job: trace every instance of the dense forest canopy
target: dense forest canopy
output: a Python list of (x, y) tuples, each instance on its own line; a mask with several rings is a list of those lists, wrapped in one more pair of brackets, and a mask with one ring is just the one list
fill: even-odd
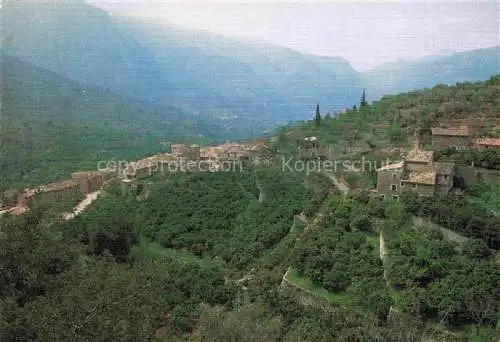
[[(241, 340), (250, 336), (271, 341), (352, 341), (401, 341), (441, 335), (443, 329), (453, 331), (448, 339), (461, 342), (465, 336), (486, 340), (494, 338), (500, 298), (497, 286), (500, 278), (493, 248), (498, 248), (499, 220), (467, 202), (448, 199), (425, 200), (408, 196), (400, 204), (370, 199), (364, 193), (345, 197), (334, 191), (332, 196), (324, 196), (333, 185), (319, 174), (284, 173), (274, 167), (246, 172), (192, 173), (156, 177), (128, 188), (110, 183), (103, 197), (72, 221), (52, 220), (48, 228), (47, 211), (34, 210), (23, 215), (2, 217), (0, 299), (0, 340), (66, 340), (72, 338), (101, 341), (112, 340), (206, 341)], [(453, 229), (458, 223), (471, 238), (462, 244), (447, 241), (431, 225), (419, 226), (412, 223), (412, 215), (421, 216)], [(313, 282), (322, 293), (312, 296), (296, 287), (281, 290), (285, 271), (292, 282)], [(307, 212), (310, 220), (318, 223), (297, 229), (297, 216)], [(379, 254), (379, 236), (382, 232), (386, 241), (387, 261), (383, 262)], [(471, 221), (489, 220), (490, 229), (481, 224), (471, 231)], [(390, 315), (391, 307), (410, 315)], [(317, 304), (310, 306), (299, 304), (306, 300)], [(439, 321), (445, 326), (436, 328), (435, 321)], [(313, 220), (319, 211), (322, 219)]]

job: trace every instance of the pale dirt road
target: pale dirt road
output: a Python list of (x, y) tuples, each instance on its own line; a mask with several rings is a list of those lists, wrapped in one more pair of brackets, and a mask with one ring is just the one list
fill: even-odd
[(68, 213), (64, 215), (64, 219), (67, 220), (73, 219), (76, 216), (85, 210), (93, 201), (97, 199), (101, 192), (100, 190), (98, 191), (87, 194), (86, 198), (83, 200), (74, 208), (72, 213)]
[(349, 191), (349, 190), (348, 186), (343, 183), (336, 178), (333, 174), (326, 172), (323, 173), (334, 183), (334, 184), (345, 196)]

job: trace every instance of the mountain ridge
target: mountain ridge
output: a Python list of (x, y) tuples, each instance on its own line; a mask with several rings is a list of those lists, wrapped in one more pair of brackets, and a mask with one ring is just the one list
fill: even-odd
[(336, 57), (315, 56), (265, 42), (246, 42), (237, 38), (211, 34), (207, 31), (183, 29), (110, 14), (83, 1), (69, 2), (48, 3), (10, 3), (2, 9), (8, 39), (3, 48), (8, 53), (27, 62), (47, 69), (80, 83), (95, 85), (153, 105), (174, 106), (197, 115), (215, 117), (233, 127), (241, 125), (242, 120), (256, 128), (266, 131), (287, 122), (311, 117), (315, 104), (319, 102), (325, 110), (333, 114), (358, 103), (363, 89), (366, 89), (368, 100), (378, 100), (381, 96), (432, 86), (439, 83), (451, 84), (466, 80), (484, 80), (500, 71), (497, 49), (482, 49), (452, 55), (380, 66), (367, 72), (359, 72), (346, 60)]

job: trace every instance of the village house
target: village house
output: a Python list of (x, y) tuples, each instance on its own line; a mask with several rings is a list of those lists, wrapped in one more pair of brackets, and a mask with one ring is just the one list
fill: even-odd
[(187, 147), (183, 144), (171, 144), (171, 153), (176, 156), (183, 156), (185, 152), (186, 148)]
[(196, 144), (193, 144), (188, 147), (186, 153), (185, 151), (185, 155), (186, 159), (194, 161), (198, 161), (200, 158), (200, 152), (201, 148), (200, 145)]
[(475, 148), (480, 150), (489, 149), (500, 149), (500, 138), (479, 138), (474, 141), (474, 146)]
[(215, 161), (218, 159), (218, 155), (217, 150), (213, 147), (202, 147), (200, 151), (200, 160), (203, 161)]
[(33, 194), (27, 198), (27, 204), (30, 208), (36, 205), (42, 205), (47, 203), (63, 201), (75, 200), (81, 197), (80, 187), (78, 183), (72, 180), (65, 180), (63, 181), (55, 182), (44, 185), (39, 187), (35, 189)]
[(232, 143), (227, 143), (222, 145), (206, 147), (201, 149), (200, 160), (207, 161), (233, 161), (249, 155), (249, 151), (247, 150), (245, 145), (238, 144)]
[(194, 144), (187, 146), (183, 144), (172, 144), (171, 147), (171, 154), (179, 158), (183, 158), (189, 160), (199, 160), (200, 158), (200, 152), (201, 148), (199, 144)]
[(456, 172), (456, 168), (454, 163), (444, 162), (433, 162), (434, 152), (422, 150), (417, 142), (413, 149), (407, 155), (403, 161), (382, 167), (377, 170), (377, 191), (378, 195), (384, 198), (390, 198), (398, 200), (403, 191), (414, 191), (420, 195), (427, 196), (432, 196), (436, 194), (447, 194), (453, 187), (453, 183)]
[(404, 162), (398, 162), (381, 167), (377, 171), (377, 195), (383, 198), (390, 198), (397, 199), (400, 193), (401, 176), (404, 170)]
[(80, 192), (84, 195), (94, 192), (100, 189), (103, 185), (107, 177), (111, 175), (111, 172), (96, 171), (82, 171), (80, 172), (75, 172), (71, 174), (72, 180), (78, 183), (80, 188)]
[(461, 126), (443, 127), (435, 127), (431, 128), (432, 136), (432, 145), (436, 148), (441, 149), (454, 148), (459, 150), (468, 148), (472, 146), (473, 139), (475, 131), (471, 126), (467, 125), (459, 125)]

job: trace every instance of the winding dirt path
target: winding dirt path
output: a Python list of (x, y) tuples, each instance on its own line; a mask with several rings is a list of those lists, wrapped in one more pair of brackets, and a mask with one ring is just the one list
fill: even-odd
[(75, 207), (74, 208), (72, 213), (68, 213), (64, 214), (64, 219), (66, 220), (70, 220), (81, 213), (82, 212), (95, 200), (96, 200), (101, 193), (101, 190), (100, 190), (87, 194), (85, 199), (83, 200)]
[(345, 184), (337, 179), (332, 173), (327, 172), (323, 172), (324, 175), (328, 177), (341, 192), (346, 196), (349, 191), (349, 187)]

